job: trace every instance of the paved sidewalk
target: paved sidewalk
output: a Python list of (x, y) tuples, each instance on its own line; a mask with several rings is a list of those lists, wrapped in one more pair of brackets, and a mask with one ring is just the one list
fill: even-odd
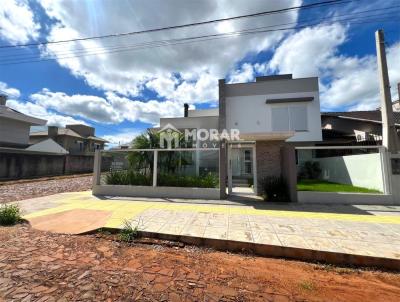
[(112, 199), (93, 197), (89, 191), (78, 193), (66, 193), (18, 202), (26, 213), (25, 218), (29, 220), (34, 228), (65, 233), (78, 233), (101, 227), (121, 228), (126, 220), (138, 226), (140, 230), (167, 234), (231, 240), (343, 253), (400, 259), (400, 206), (355, 206), (280, 204), (270, 204), (261, 202), (249, 204), (234, 202), (206, 201), (202, 204), (183, 200), (137, 199), (133, 200), (112, 198)]

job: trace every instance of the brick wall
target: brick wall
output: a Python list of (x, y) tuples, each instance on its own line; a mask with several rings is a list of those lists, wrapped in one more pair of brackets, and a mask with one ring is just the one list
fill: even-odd
[(256, 153), (257, 175), (257, 179), (260, 190), (262, 187), (260, 183), (265, 177), (270, 176), (281, 176), (281, 147), (286, 143), (283, 141), (256, 141)]

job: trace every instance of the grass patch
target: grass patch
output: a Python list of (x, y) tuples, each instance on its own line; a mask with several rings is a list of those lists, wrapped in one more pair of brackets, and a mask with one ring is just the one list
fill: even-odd
[(21, 216), (21, 212), (19, 206), (17, 205), (12, 205), (3, 204), (0, 208), (0, 225), (4, 226), (8, 226), (13, 225), (21, 221), (22, 220)]
[(360, 187), (354, 186), (347, 184), (342, 184), (330, 182), (322, 180), (315, 180), (306, 179), (302, 180), (299, 180), (297, 186), (297, 191), (306, 191), (329, 192), (339, 192), (362, 193), (382, 193), (377, 190)]
[(315, 288), (314, 282), (310, 281), (304, 280), (306, 281), (303, 281), (299, 283), (299, 287), (304, 290), (311, 291), (313, 291)]
[(134, 239), (137, 238), (138, 234), (138, 226), (133, 226), (131, 222), (127, 221), (125, 221), (124, 224), (124, 226), (119, 235), (120, 242), (121, 241), (126, 242), (128, 243), (133, 242)]

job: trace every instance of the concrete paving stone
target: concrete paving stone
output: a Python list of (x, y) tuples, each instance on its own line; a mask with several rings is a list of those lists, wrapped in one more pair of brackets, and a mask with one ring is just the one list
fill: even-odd
[(306, 226), (313, 226), (313, 223), (311, 219), (307, 218), (290, 218), (290, 223), (291, 225)]
[(262, 231), (253, 231), (252, 233), (254, 242), (262, 244), (276, 245), (281, 246), (282, 244), (278, 237), (275, 233)]
[(263, 223), (270, 223), (269, 217), (265, 215), (247, 215), (248, 219), (250, 222)]
[[(372, 256), (377, 255), (373, 250), (371, 247), (371, 245), (366, 242), (362, 241), (346, 240), (332, 239), (337, 246), (346, 253), (353, 254)], [(380, 257), (381, 253), (379, 253)]]
[(379, 243), (379, 242), (383, 243), (388, 242), (386, 243), (397, 242), (395, 241), (400, 242), (400, 236), (399, 236), (394, 233), (382, 233), (384, 232), (378, 233), (369, 232), (365, 231), (353, 230), (351, 234), (356, 238), (356, 237), (360, 239), (362, 241), (375, 242)]
[(343, 252), (336, 244), (334, 241), (326, 238), (320, 237), (303, 237), (306, 242), (311, 249), (326, 251), (339, 252)]
[(189, 224), (199, 226), (206, 226), (208, 222), (208, 218), (203, 218), (193, 217), (195, 218), (191, 218), (193, 219), (189, 221)]
[(208, 238), (219, 239), (227, 239), (228, 235), (228, 230), (229, 229), (225, 228), (207, 227), (205, 228), (204, 237)]
[(229, 222), (228, 222), (227, 218), (226, 220), (224, 219), (221, 220), (217, 219), (210, 219), (206, 222), (206, 226), (209, 227), (228, 227)]
[(228, 217), (230, 222), (240, 222), (244, 220), (248, 220), (248, 216), (247, 215), (235, 214), (229, 214), (229, 216)]
[(387, 224), (388, 229), (389, 229), (397, 234), (400, 234), (400, 224)]
[(328, 238), (345, 239), (352, 239), (352, 235), (344, 230), (337, 228), (326, 228), (328, 229), (324, 229), (325, 234), (326, 233)]
[(185, 226), (186, 225), (176, 224), (168, 224), (168, 223), (164, 225), (158, 230), (159, 233), (172, 234), (176, 235), (180, 235), (183, 230)]
[(250, 222), (248, 216), (249, 215), (229, 215), (229, 226), (233, 226), (246, 228), (250, 228)]
[(272, 223), (271, 225), (277, 234), (289, 234), (296, 235), (294, 234), (300, 235), (303, 233), (297, 226), (289, 224), (280, 224)]
[(274, 228), (271, 223), (265, 222), (261, 222), (263, 223), (250, 221), (250, 227), (254, 232), (258, 231), (275, 232)]
[(165, 223), (151, 222), (147, 222), (149, 223), (144, 223), (140, 225), (139, 226), (139, 230), (151, 232), (157, 232), (163, 227)]
[(249, 242), (254, 242), (252, 232), (249, 230), (233, 230), (229, 229), (228, 232), (228, 240), (240, 241)]
[(292, 218), (284, 217), (269, 217), (269, 222), (272, 224), (287, 224), (291, 222), (289, 220)]
[(277, 235), (278, 237), (283, 246), (294, 247), (301, 248), (305, 248), (309, 249), (310, 247), (309, 245), (303, 237), (298, 235), (278, 234)]
[(191, 225), (186, 225), (183, 230), (182, 229), (181, 235), (191, 236), (198, 237), (203, 237), (205, 232), (205, 226)]

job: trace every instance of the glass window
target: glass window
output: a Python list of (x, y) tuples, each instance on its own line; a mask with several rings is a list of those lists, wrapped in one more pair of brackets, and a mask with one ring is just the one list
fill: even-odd
[(297, 131), (306, 131), (308, 130), (307, 111), (307, 107), (305, 106), (294, 106), (289, 108), (290, 114), (290, 130)]
[(245, 173), (247, 174), (251, 174), (252, 172), (252, 163), (250, 162), (245, 162)]
[(275, 131), (288, 131), (289, 129), (289, 114), (288, 107), (275, 107), (271, 109), (272, 115), (272, 130)]
[(251, 158), (251, 151), (249, 150), (245, 150), (245, 160), (249, 160), (250, 162)]

